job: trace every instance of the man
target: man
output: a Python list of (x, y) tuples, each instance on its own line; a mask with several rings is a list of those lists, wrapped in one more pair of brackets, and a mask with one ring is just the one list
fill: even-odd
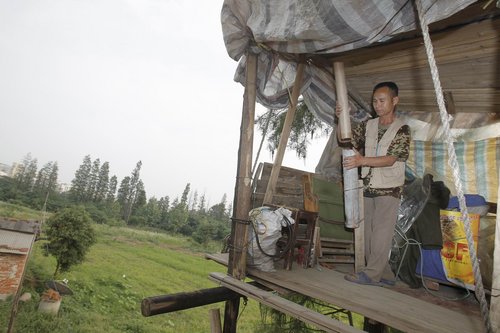
[[(387, 285), (391, 286), (395, 284), (395, 277), (390, 268), (388, 262), (394, 230), (398, 215), (398, 210), (405, 176), (405, 162), (408, 158), (410, 139), (410, 129), (395, 114), (396, 107), (399, 101), (397, 85), (393, 82), (383, 82), (376, 85), (373, 90), (372, 105), (378, 117), (352, 128), (353, 138), (352, 145), (356, 151), (355, 155), (344, 159), (343, 166), (348, 169), (361, 167), (364, 187), (364, 218), (366, 267), (360, 272), (353, 274), (346, 275), (345, 279), (354, 283), (380, 286)], [(358, 153), (364, 149), (364, 155)], [(337, 107), (337, 115), (341, 109)]]

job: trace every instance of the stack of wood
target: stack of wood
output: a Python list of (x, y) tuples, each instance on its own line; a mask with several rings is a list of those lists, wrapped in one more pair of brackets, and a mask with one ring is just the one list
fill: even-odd
[(318, 261), (320, 263), (326, 263), (330, 264), (334, 263), (339, 264), (354, 264), (355, 260), (354, 255), (354, 245), (353, 241), (349, 240), (336, 239), (332, 238), (321, 237), (320, 240), (321, 243), (319, 256)]
[[(280, 170), (274, 194), (270, 203), (271, 205), (289, 207), (299, 209), (303, 209), (304, 205), (304, 198), (303, 194), (304, 188), (302, 179), (304, 175), (309, 175), (309, 172), (304, 171), (282, 166)], [(273, 165), (270, 163), (260, 163), (253, 183), (252, 204), (252, 208), (260, 207), (263, 205), (263, 201)]]

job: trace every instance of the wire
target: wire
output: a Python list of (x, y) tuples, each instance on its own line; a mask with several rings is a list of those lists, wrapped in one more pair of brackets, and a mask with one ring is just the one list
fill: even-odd
[(466, 290), (466, 294), (464, 296), (455, 298), (446, 297), (430, 290), (427, 286), (424, 280), (423, 268), (424, 266), (424, 258), (422, 248), (422, 244), (418, 241), (412, 238), (407, 238), (405, 234), (402, 232), (397, 225), (395, 231), (405, 242), (402, 246), (395, 246), (400, 249), (404, 247), (403, 255), (401, 257), (400, 263), (396, 272), (396, 277), (398, 277), (402, 266), (403, 260), (406, 256), (407, 250), (410, 245), (414, 245), (418, 246), (421, 260), (420, 265), (420, 278), (423, 286), (426, 291), (431, 295), (445, 300), (452, 301), (459, 301), (465, 299), (470, 296), (470, 290), (464, 287), (462, 288)]
[[(264, 251), (261, 246), (259, 239), (259, 233), (256, 226), (256, 219), (253, 215), (252, 218), (252, 227), (254, 231), (256, 242), (257, 245), (260, 251), (265, 255), (272, 258), (281, 258), (291, 249), (294, 237), (293, 238), (294, 232), (292, 226), (293, 224), (286, 216), (282, 215), (284, 222), (285, 220), (285, 225), (288, 230), (288, 239), (286, 243), (285, 247), (280, 253), (276, 254), (270, 254)], [(267, 231), (267, 227), (266, 225), (266, 229)]]

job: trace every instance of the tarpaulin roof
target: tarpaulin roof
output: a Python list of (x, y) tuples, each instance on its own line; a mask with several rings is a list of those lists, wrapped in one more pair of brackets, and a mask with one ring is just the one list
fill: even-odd
[[(416, 29), (418, 24), (414, 2), (410, 0), (366, 0), (362, 1), (306, 0), (255, 1), (239, 0), (224, 0), (221, 16), (223, 36), (229, 56), (239, 62), (235, 75), (235, 81), (244, 84), (246, 61), (245, 53), (249, 50), (258, 54), (257, 101), (266, 107), (275, 109), (288, 107), (288, 89), (293, 86), (297, 64), (296, 56), (300, 54), (316, 55), (329, 54), (352, 50), (388, 40), (398, 34)], [(324, 121), (331, 124), (335, 99), (332, 69), (318, 66), (307, 66), (301, 89), (301, 93), (310, 111)], [(477, 1), (475, 0), (421, 0), (428, 23), (432, 23), (446, 18)], [(360, 120), (367, 115), (360, 105), (359, 112), (354, 115)]]

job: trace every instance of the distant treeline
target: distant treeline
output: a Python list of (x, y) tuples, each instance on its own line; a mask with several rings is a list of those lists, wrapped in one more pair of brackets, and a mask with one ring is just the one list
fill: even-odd
[(99, 158), (92, 161), (90, 155), (85, 156), (82, 163), (76, 171), (69, 190), (62, 190), (58, 182), (58, 162), (49, 162), (38, 170), (37, 159), (28, 154), (20, 163), (16, 164), (11, 177), (0, 177), (0, 200), (23, 205), (36, 209), (54, 212), (62, 208), (77, 205), (84, 206), (96, 223), (118, 225), (124, 225), (153, 228), (190, 236), (201, 244), (211, 240), (221, 240), (229, 233), (230, 227), (229, 221), (232, 208), (224, 194), (219, 204), (208, 207), (205, 195), (199, 195), (197, 191), (191, 192), (189, 182), (180, 197), (170, 200), (169, 196), (159, 198), (153, 197), (147, 199), (144, 184), (140, 177), (142, 162), (138, 161), (131, 175), (123, 178), (118, 186), (117, 176), (109, 174), (110, 167), (108, 162), (101, 163)]

